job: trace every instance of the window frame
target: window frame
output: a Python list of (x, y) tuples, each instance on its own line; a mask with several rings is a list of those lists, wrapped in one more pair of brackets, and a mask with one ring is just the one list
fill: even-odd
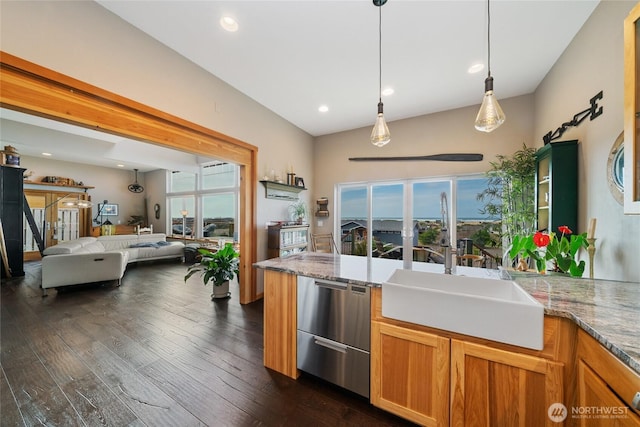
[[(334, 235), (342, 237), (342, 193), (345, 189), (366, 188), (366, 199), (367, 213), (366, 218), (367, 236), (373, 236), (373, 190), (374, 186), (403, 184), (403, 212), (402, 219), (403, 223), (402, 232), (403, 237), (402, 242), (403, 254), (411, 253), (413, 246), (413, 227), (414, 185), (418, 183), (430, 183), (441, 182), (448, 183), (448, 212), (449, 216), (447, 219), (450, 230), (450, 237), (452, 248), (457, 249), (458, 201), (458, 186), (461, 180), (487, 179), (486, 174), (481, 173), (412, 178), (408, 179), (399, 179), (337, 183), (334, 187), (336, 213), (333, 228)], [(372, 258), (373, 248), (373, 238), (367, 238), (367, 258)], [(403, 257), (404, 266), (411, 264), (412, 258)]]
[[(233, 194), (234, 200), (234, 232), (235, 236), (231, 236), (234, 242), (240, 241), (240, 230), (238, 226), (240, 209), (240, 166), (230, 162), (214, 161), (200, 164), (195, 174), (195, 190), (172, 191), (172, 173), (185, 171), (178, 171), (166, 170), (167, 181), (166, 202), (167, 210), (166, 225), (167, 235), (173, 235), (173, 222), (174, 214), (172, 208), (172, 200), (187, 197), (193, 197), (194, 201), (194, 212), (189, 212), (189, 216), (193, 216), (193, 226), (190, 239), (199, 240), (211, 240), (211, 238), (203, 236), (204, 204), (203, 199), (208, 196), (224, 194)], [(214, 165), (214, 163), (232, 165), (233, 167), (233, 185), (214, 188), (204, 188), (205, 175), (203, 170)], [(181, 217), (181, 215), (175, 215), (175, 217)]]

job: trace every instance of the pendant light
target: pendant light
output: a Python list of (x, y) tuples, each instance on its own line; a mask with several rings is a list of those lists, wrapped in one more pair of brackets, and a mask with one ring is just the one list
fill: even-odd
[(135, 173), (135, 181), (132, 185), (131, 183), (128, 187), (128, 190), (134, 193), (140, 193), (144, 191), (144, 187), (138, 183), (138, 178), (137, 180), (138, 174), (138, 169), (134, 169)]
[(475, 121), (475, 128), (480, 131), (487, 132), (491, 132), (504, 123), (506, 117), (499, 104), (493, 92), (493, 77), (491, 76), (490, 59), (490, 0), (487, 0), (487, 23), (488, 69), (488, 76), (485, 80), (485, 94), (479, 111)]
[(373, 4), (379, 8), (379, 93), (378, 114), (371, 135), (371, 143), (379, 148), (390, 142), (391, 136), (383, 114), (383, 104), (381, 99), (382, 93), (382, 79), (381, 75), (382, 71), (382, 63), (381, 54), (382, 50), (381, 45), (382, 34), (381, 23), (381, 7), (385, 4), (387, 0), (373, 0)]

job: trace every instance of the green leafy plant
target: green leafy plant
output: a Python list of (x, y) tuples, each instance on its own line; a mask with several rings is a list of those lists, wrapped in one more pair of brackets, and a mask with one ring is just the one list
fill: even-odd
[(291, 217), (301, 224), (306, 216), (307, 208), (305, 202), (301, 200), (291, 205), (288, 207)]
[(440, 233), (440, 229), (435, 227), (431, 227), (424, 230), (423, 232), (419, 233), (418, 240), (418, 244), (424, 245), (435, 244), (438, 238)]
[(589, 245), (586, 239), (586, 233), (578, 234), (573, 234), (571, 230), (566, 226), (561, 226), (557, 228), (560, 233), (560, 238), (553, 232), (547, 234), (539, 231), (532, 235), (520, 236), (514, 236), (513, 242), (509, 252), (509, 258), (514, 259), (518, 256), (525, 257), (529, 257), (535, 261), (538, 272), (543, 273), (546, 271), (546, 265), (547, 261), (553, 261), (555, 271), (567, 273), (575, 277), (582, 277), (585, 267), (585, 260), (577, 261), (576, 256), (580, 248), (588, 248)]
[(226, 281), (231, 280), (239, 275), (239, 255), (231, 243), (227, 243), (223, 248), (215, 252), (202, 248), (197, 251), (201, 254), (201, 258), (199, 262), (189, 267), (184, 278), (185, 282), (196, 273), (200, 272), (205, 286), (211, 281), (216, 286), (220, 286)]
[(502, 233), (503, 247), (509, 247), (515, 237), (529, 234), (533, 232), (536, 217), (535, 212), (535, 190), (536, 150), (523, 144), (523, 147), (511, 156), (498, 155), (496, 162), (490, 162), (491, 168), (486, 174), (488, 178), (488, 184), (486, 189), (477, 195), (477, 201), (486, 202), (480, 212), (489, 216), (502, 218)]

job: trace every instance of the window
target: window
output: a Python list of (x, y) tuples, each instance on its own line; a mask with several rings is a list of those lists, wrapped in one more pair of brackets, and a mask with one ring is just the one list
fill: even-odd
[(177, 237), (237, 241), (237, 222), (239, 198), (239, 169), (237, 165), (221, 162), (211, 162), (200, 166), (198, 173), (176, 171), (172, 171), (170, 175), (168, 195), (171, 226), (171, 233)]
[(341, 248), (340, 253), (364, 256), (368, 255), (367, 240), (368, 218), (368, 191), (367, 187), (359, 186), (340, 186), (338, 207), (341, 231), (339, 235), (341, 236)]
[(192, 192), (196, 190), (196, 174), (192, 173), (177, 171), (171, 171), (170, 192), (179, 192), (190, 191)]
[(208, 164), (202, 167), (203, 184), (202, 189), (211, 189), (232, 188), (236, 185), (238, 168), (234, 165), (227, 163), (217, 162), (219, 163), (214, 163)]
[(234, 239), (235, 232), (237, 196), (236, 193), (219, 193), (221, 194), (205, 195), (202, 198), (203, 212), (202, 220), (203, 238), (223, 238)]
[(171, 225), (171, 234), (176, 236), (191, 237), (193, 236), (195, 209), (195, 196), (186, 196), (184, 197), (175, 197), (170, 199)]
[[(486, 266), (497, 267), (496, 260), (501, 258), (500, 237), (501, 223), (499, 218), (492, 218), (482, 212), (482, 202), (477, 201), (477, 196), (488, 185), (485, 176), (474, 175), (470, 176), (356, 184), (338, 184), (338, 208), (340, 221), (341, 253), (347, 254), (398, 259), (408, 259), (419, 262), (443, 262), (440, 240), (444, 220), (450, 232), (451, 244), (455, 250), (483, 255), (489, 261)], [(446, 196), (446, 217), (443, 219), (442, 194)]]

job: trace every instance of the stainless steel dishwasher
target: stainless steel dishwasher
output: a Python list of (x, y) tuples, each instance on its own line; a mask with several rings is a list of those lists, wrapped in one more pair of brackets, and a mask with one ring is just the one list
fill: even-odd
[(370, 371), (370, 287), (301, 276), (297, 278), (297, 365), (298, 369), (329, 381), (363, 396), (369, 397)]

